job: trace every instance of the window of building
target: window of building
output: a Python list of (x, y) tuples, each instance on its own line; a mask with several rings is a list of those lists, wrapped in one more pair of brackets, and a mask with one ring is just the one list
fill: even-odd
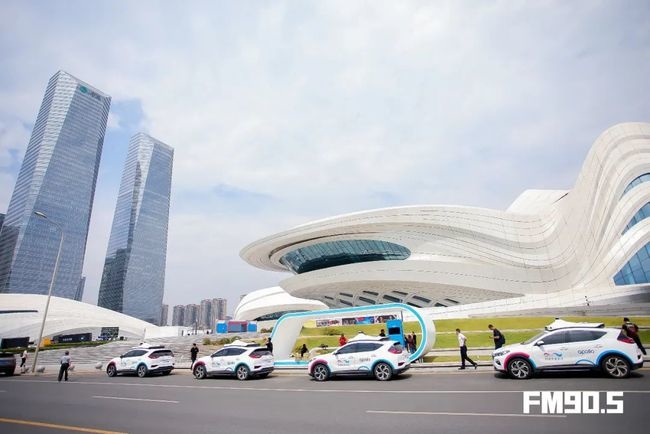
[(622, 196), (624, 195), (630, 190), (637, 185), (638, 185), (644, 182), (650, 181), (650, 173), (645, 173), (632, 180), (624, 190)]
[(316, 270), (349, 264), (374, 261), (401, 260), (407, 259), (410, 255), (410, 250), (394, 243), (375, 240), (339, 240), (337, 241), (327, 242), (299, 248), (286, 254), (280, 259), (281, 263), (295, 273), (299, 274)]
[(620, 286), (625, 285), (648, 283), (650, 282), (650, 242), (643, 247), (623, 266), (619, 272), (614, 275), (613, 279), (616, 285)]
[(624, 234), (631, 228), (636, 224), (642, 220), (650, 216), (650, 203), (646, 203), (643, 207), (640, 208), (638, 212), (634, 215), (621, 234)]

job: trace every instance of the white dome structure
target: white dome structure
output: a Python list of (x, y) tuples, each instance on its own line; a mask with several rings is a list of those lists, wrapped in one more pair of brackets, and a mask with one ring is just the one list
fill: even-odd
[[(521, 309), (643, 302), (650, 301), (650, 218), (650, 154), (650, 123), (627, 123), (612, 127), (599, 136), (589, 153), (573, 188), (567, 191), (530, 190), (525, 192), (505, 211), (463, 206), (407, 206), (366, 211), (324, 219), (264, 238), (245, 247), (239, 255), (250, 264), (261, 269), (295, 273), (278, 284), (291, 296), (320, 301), (333, 308), (399, 302), (444, 313), (495, 313)], [(275, 301), (269, 297), (266, 301), (271, 306)]]
[(283, 313), (329, 309), (327, 305), (320, 301), (293, 297), (281, 288), (276, 286), (259, 290), (246, 295), (239, 303), (234, 313), (234, 320), (245, 320), (268, 321), (277, 320)]
[[(98, 331), (103, 327), (119, 327), (120, 336), (141, 338), (150, 334), (155, 334), (160, 327), (127, 315), (93, 305), (65, 298), (52, 296), (50, 303), (43, 337), (50, 337), (62, 334), (88, 332), (94, 330)], [(27, 337), (37, 340), (47, 299), (47, 295), (27, 294), (0, 294), (0, 338)]]

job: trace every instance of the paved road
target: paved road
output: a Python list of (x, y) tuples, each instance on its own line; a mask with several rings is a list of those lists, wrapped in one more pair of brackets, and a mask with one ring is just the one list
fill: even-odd
[[(503, 378), (487, 370), (459, 372), (413, 373), (385, 383), (362, 379), (347, 379), (318, 383), (302, 375), (277, 374), (265, 379), (242, 382), (232, 379), (195, 380), (189, 374), (176, 374), (166, 377), (119, 377), (111, 379), (100, 373), (76, 373), (69, 382), (58, 383), (52, 376), (0, 378), (0, 432), (25, 433), (98, 432), (162, 433), (373, 433), (523, 433), (581, 433), (642, 432), (650, 420), (650, 370), (637, 371), (631, 379), (611, 380), (592, 374), (552, 375), (527, 381), (515, 381)], [(575, 390), (624, 391), (624, 415), (542, 415), (537, 412), (530, 416), (522, 415), (522, 390)]]

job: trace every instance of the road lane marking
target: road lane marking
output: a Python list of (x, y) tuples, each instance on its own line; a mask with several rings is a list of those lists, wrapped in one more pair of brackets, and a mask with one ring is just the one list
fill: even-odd
[[(187, 385), (161, 384), (130, 383), (116, 382), (93, 382), (78, 381), (70, 383), (66, 383), (66, 387), (70, 387), (73, 385), (99, 385), (126, 386), (150, 388), (192, 389), (217, 390), (246, 391), (260, 392), (258, 391), (277, 392), (314, 393), (338, 393), (371, 394), (379, 393), (390, 394), (413, 394), (417, 395), (452, 394), (521, 394), (524, 390), (375, 390), (353, 389), (316, 389), (294, 388), (273, 388), (230, 386), (209, 386)], [(4, 380), (7, 382), (19, 382), (48, 383), (57, 384), (58, 382), (54, 380), (26, 380)], [(627, 394), (650, 394), (650, 390), (622, 390)], [(596, 392), (606, 392), (610, 390), (588, 390)], [(201, 380), (207, 382), (210, 380)]]
[(155, 402), (166, 403), (174, 403), (178, 404), (179, 402), (180, 401), (166, 400), (151, 399), (137, 398), (119, 397), (105, 396), (92, 396), (92, 398), (101, 399), (110, 399), (119, 400), (138, 401)]
[(377, 414), (406, 415), (420, 415), (453, 416), (474, 416), (497, 417), (527, 417), (566, 418), (567, 415), (521, 414), (490, 413), (444, 412), (409, 411), (395, 411), (373, 410), (367, 410), (366, 413)]
[(0, 418), (0, 423), (14, 424), (32, 426), (55, 429), (65, 431), (71, 431), (88, 433), (103, 434), (128, 434), (123, 432), (111, 431), (106, 430), (67, 425), (55, 424), (40, 422), (18, 419)]

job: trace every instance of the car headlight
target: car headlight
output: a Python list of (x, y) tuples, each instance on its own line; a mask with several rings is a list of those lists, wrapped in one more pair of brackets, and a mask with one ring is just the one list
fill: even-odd
[(493, 357), (500, 357), (505, 355), (509, 353), (511, 351), (509, 350), (503, 350), (501, 351), (497, 351), (493, 352)]

